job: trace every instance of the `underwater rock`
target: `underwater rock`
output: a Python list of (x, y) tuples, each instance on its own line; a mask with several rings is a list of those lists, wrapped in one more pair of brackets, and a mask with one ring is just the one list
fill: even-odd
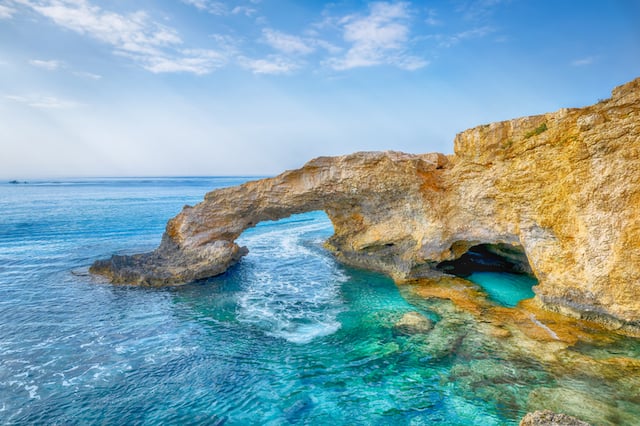
[(608, 426), (627, 425), (637, 424), (637, 416), (631, 412), (624, 410), (620, 410), (618, 406), (618, 401), (605, 394), (594, 394), (586, 390), (580, 390), (568, 387), (553, 387), (555, 388), (542, 387), (535, 389), (530, 393), (528, 407), (533, 411), (541, 408), (548, 409), (557, 412), (561, 411), (601, 426)]
[(335, 234), (325, 243), (340, 262), (385, 273), (400, 282), (416, 278), (442, 276), (438, 264), (458, 259), (475, 246), (484, 245), (492, 255), (501, 256), (515, 269), (534, 273), (540, 284), (534, 288), (539, 306), (578, 318), (594, 320), (613, 328), (640, 335), (640, 133), (640, 78), (613, 90), (611, 99), (583, 108), (575, 108), (480, 126), (457, 134), (454, 143), (455, 155), (429, 154), (413, 155), (394, 152), (366, 152), (337, 157), (319, 157), (299, 169), (285, 172), (278, 176), (208, 193), (199, 205), (185, 207), (181, 213), (169, 221), (160, 246), (150, 254), (116, 257), (95, 263), (90, 271), (107, 276), (113, 281), (152, 285), (177, 284), (222, 273), (247, 253), (233, 242), (243, 231), (265, 220), (275, 220), (297, 213), (324, 209), (333, 223)]
[(433, 324), (430, 319), (415, 311), (411, 311), (404, 314), (401, 319), (396, 322), (394, 326), (396, 330), (404, 334), (412, 335), (413, 334), (423, 334), (433, 330)]
[(536, 411), (532, 413), (528, 413), (520, 422), (520, 426), (590, 426), (590, 424), (577, 419), (574, 417), (559, 413), (555, 413), (549, 410), (544, 410), (542, 411)]

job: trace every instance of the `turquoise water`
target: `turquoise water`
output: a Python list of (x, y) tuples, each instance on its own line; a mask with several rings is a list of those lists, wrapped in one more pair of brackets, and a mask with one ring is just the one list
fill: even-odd
[[(18, 185), (0, 184), (0, 424), (178, 424), (275, 425), (300, 424), (365, 425), (492, 425), (515, 424), (525, 412), (538, 406), (531, 402), (532, 391), (543, 405), (546, 389), (559, 389), (571, 396), (591, 390), (598, 396), (613, 392), (600, 376), (556, 376), (537, 359), (504, 351), (499, 341), (485, 337), (476, 319), (454, 308), (450, 302), (415, 298), (410, 287), (399, 288), (385, 276), (340, 266), (321, 246), (333, 230), (324, 213), (310, 213), (275, 222), (262, 223), (242, 235), (240, 243), (248, 246), (251, 253), (225, 275), (175, 288), (153, 289), (110, 285), (86, 273), (93, 260), (114, 254), (152, 250), (159, 242), (166, 220), (178, 213), (184, 204), (195, 204), (212, 188), (238, 184), (241, 178), (79, 180)], [(623, 373), (616, 398), (627, 405), (611, 408), (616, 415), (640, 412), (634, 399), (637, 383)], [(433, 331), (408, 333), (395, 325), (407, 312), (416, 312), (433, 321)], [(577, 347), (574, 354), (606, 358), (611, 350), (594, 342)], [(633, 357), (640, 353), (634, 339), (621, 339), (616, 347)]]
[(476, 272), (467, 277), (467, 279), (481, 286), (488, 294), (490, 299), (504, 306), (513, 307), (517, 305), (519, 301), (534, 297), (534, 293), (531, 287), (537, 284), (537, 280), (533, 277), (521, 274), (500, 273), (494, 272)]

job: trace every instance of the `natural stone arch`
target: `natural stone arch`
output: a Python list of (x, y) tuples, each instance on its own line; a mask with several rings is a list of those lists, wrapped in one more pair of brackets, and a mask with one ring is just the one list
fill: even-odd
[(453, 157), (439, 154), (359, 153), (343, 157), (319, 158), (298, 169), (279, 176), (209, 193), (201, 204), (187, 208), (169, 222), (159, 248), (148, 254), (115, 257), (94, 263), (90, 271), (106, 275), (114, 282), (154, 285), (176, 284), (222, 273), (246, 252), (233, 241), (241, 232), (261, 220), (268, 220), (311, 210), (324, 210), (333, 222), (335, 233), (327, 242), (340, 261), (384, 272), (397, 281), (431, 275), (436, 265), (459, 256), (451, 247), (457, 240), (483, 244), (521, 244), (539, 284), (535, 289), (536, 299), (542, 306), (578, 317), (597, 320), (612, 328), (621, 328), (640, 335), (640, 135), (640, 78), (614, 90), (612, 98), (582, 109), (570, 109), (480, 126), (456, 135)]
[[(243, 231), (263, 221), (280, 219), (295, 214), (323, 210), (334, 225), (334, 234), (327, 242), (327, 246), (344, 262), (386, 273), (396, 278), (406, 277), (412, 267), (413, 257), (419, 245), (411, 232), (424, 226), (425, 218), (415, 206), (428, 206), (429, 194), (439, 192), (439, 175), (447, 160), (443, 154), (412, 155), (393, 152), (370, 152), (338, 157), (323, 157), (313, 160), (300, 169), (286, 172), (276, 177), (249, 182), (239, 186), (220, 189), (207, 194), (203, 202), (195, 206), (185, 206), (180, 214), (169, 221), (159, 247), (151, 253), (128, 256), (114, 256), (110, 259), (94, 263), (90, 271), (108, 276), (113, 283), (130, 283), (146, 285), (168, 285), (214, 276), (222, 273), (247, 253), (247, 249), (237, 245), (235, 241)], [(399, 219), (398, 211), (408, 213)]]

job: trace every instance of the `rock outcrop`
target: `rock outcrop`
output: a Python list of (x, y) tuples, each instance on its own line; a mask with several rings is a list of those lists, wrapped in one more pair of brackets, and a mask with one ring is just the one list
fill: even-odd
[(210, 192), (202, 203), (186, 208), (168, 223), (161, 245), (153, 253), (116, 257), (94, 263), (90, 271), (108, 276), (113, 282), (153, 285), (173, 284), (216, 275), (225, 270), (247, 252), (233, 241), (246, 229), (264, 220), (272, 220), (307, 211), (324, 210), (332, 221), (335, 233), (326, 244), (341, 262), (386, 273), (398, 282), (442, 273), (445, 264), (459, 258), (475, 247), (501, 256), (517, 270), (532, 272), (540, 282), (535, 289), (537, 302), (547, 308), (637, 333), (640, 329), (640, 78), (615, 89), (611, 98), (585, 108), (570, 109), (476, 127), (456, 135), (454, 156), (438, 154), (409, 155), (395, 152), (359, 153), (341, 157), (322, 157), (275, 177)]

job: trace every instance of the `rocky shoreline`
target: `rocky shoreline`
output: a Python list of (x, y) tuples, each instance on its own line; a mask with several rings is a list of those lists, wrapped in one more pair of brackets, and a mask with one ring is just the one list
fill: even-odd
[(590, 106), (479, 126), (456, 135), (454, 155), (431, 154), (413, 155), (395, 152), (370, 152), (314, 159), (298, 170), (288, 171), (278, 176), (210, 192), (198, 206), (186, 206), (181, 213), (169, 221), (160, 246), (154, 252), (96, 261), (90, 271), (108, 277), (112, 282), (145, 285), (173, 285), (221, 274), (248, 252), (234, 242), (243, 231), (265, 220), (276, 220), (293, 214), (318, 210), (325, 211), (333, 223), (335, 234), (325, 243), (341, 262), (385, 273), (398, 282), (447, 275), (446, 265), (471, 252), (494, 253), (512, 267), (533, 273), (539, 281), (534, 302), (539, 306), (573, 317), (594, 321), (629, 334), (640, 335), (640, 220), (640, 78), (614, 89), (611, 98)]

